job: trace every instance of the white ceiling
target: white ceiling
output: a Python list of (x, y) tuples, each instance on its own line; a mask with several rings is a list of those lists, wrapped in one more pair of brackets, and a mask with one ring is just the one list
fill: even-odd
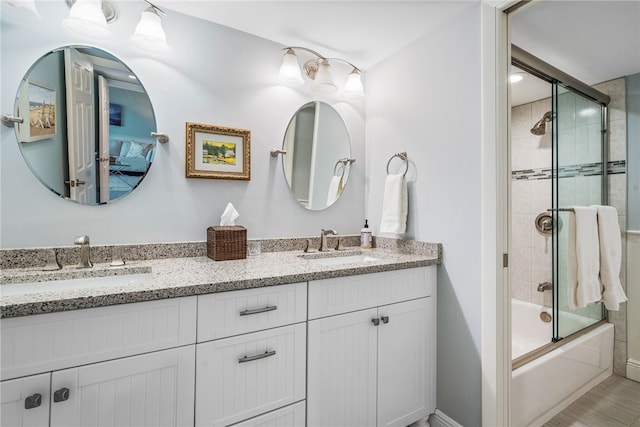
[(473, 7), (477, 0), (462, 1), (458, 0), (371, 1), (363, 0), (339, 1), (315, 0), (279, 1), (259, 0), (247, 1), (241, 0), (227, 1), (205, 0), (157, 0), (153, 3), (167, 9), (198, 17), (289, 46), (303, 46), (317, 51), (324, 56), (342, 58), (365, 70), (417, 39), (449, 21), (469, 7)]
[[(248, 1), (182, 0), (155, 0), (160, 7), (198, 17), (289, 46), (303, 46), (316, 50), (325, 56), (335, 56), (345, 59), (366, 70), (413, 41), (453, 19), (468, 8), (477, 6), (478, 0), (463, 1), (457, 0), (372, 1), (368, 0), (335, 1), (311, 0), (283, 1), (259, 0)], [(640, 72), (640, 0), (535, 0), (511, 14), (512, 43), (589, 85)], [(543, 98), (549, 95), (546, 88)], [(521, 82), (520, 88), (524, 87), (526, 82)]]
[[(556, 1), (534, 1), (514, 12), (511, 17), (511, 29), (512, 43), (559, 69), (585, 83), (591, 85), (640, 72), (640, 0), (614, 1), (609, 0), (597, 1), (566, 0)], [(517, 105), (550, 96), (550, 84), (528, 75), (523, 81), (512, 85), (512, 104)]]

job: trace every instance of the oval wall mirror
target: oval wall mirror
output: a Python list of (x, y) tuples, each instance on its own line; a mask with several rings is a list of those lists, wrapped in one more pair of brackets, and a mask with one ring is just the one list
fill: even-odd
[(24, 159), (34, 174), (47, 188), (64, 198), (85, 205), (105, 204), (124, 197), (136, 189), (151, 167), (156, 149), (156, 139), (150, 137), (150, 132), (157, 130), (152, 104), (144, 88), (130, 68), (113, 55), (94, 47), (78, 46), (66, 46), (45, 54), (28, 70), (19, 87), (14, 110), (16, 115), (24, 120), (15, 126), (17, 140)]
[(347, 128), (337, 111), (327, 103), (314, 101), (303, 105), (294, 115), (290, 121), (284, 136), (283, 149), (286, 153), (283, 157), (283, 170), (288, 185), (297, 201), (305, 208), (311, 210), (322, 210), (332, 205), (341, 195), (348, 181), (351, 164), (351, 147)]

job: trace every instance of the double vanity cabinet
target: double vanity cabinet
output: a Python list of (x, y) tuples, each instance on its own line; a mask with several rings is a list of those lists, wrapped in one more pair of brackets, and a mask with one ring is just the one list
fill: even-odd
[(435, 379), (436, 265), (407, 268), (268, 286), (2, 319), (1, 426), (305, 426), (405, 426), (435, 411)]

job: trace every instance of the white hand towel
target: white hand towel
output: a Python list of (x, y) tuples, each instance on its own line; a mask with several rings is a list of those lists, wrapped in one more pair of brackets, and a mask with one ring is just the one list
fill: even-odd
[(607, 309), (617, 311), (621, 302), (628, 301), (619, 278), (622, 253), (621, 234), (618, 222), (618, 216), (617, 211), (614, 207), (608, 206), (593, 206), (597, 211), (599, 241), (600, 253), (600, 280), (603, 287), (602, 298)]
[(333, 175), (331, 179), (327, 196), (327, 206), (332, 205), (338, 198), (342, 191), (342, 176), (337, 176)]
[(383, 198), (382, 217), (380, 228), (380, 233), (404, 234), (406, 230), (406, 223), (408, 208), (407, 186), (403, 174), (387, 175), (385, 185)]
[(600, 255), (597, 222), (597, 213), (595, 208), (591, 207), (574, 207), (576, 222), (576, 240), (577, 274), (576, 303), (577, 307), (586, 307), (587, 304), (600, 301), (602, 296), (599, 277)]

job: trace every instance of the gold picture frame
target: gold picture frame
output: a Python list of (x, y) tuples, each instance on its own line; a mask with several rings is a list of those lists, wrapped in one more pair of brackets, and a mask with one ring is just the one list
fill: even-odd
[(251, 135), (249, 130), (187, 122), (186, 127), (186, 178), (193, 178), (250, 180), (250, 149)]

